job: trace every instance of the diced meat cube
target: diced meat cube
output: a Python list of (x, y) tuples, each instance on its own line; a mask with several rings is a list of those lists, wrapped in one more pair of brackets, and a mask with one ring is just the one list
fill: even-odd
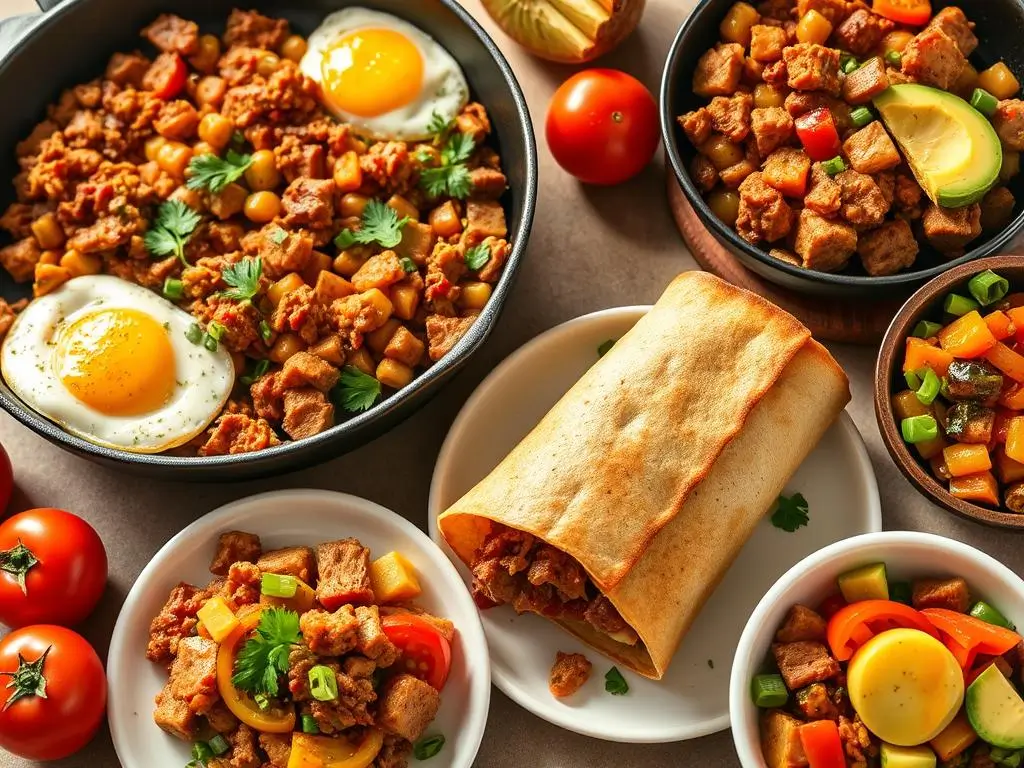
[(217, 549), (210, 567), (211, 574), (226, 576), (232, 564), (242, 562), (256, 563), (262, 552), (260, 539), (258, 535), (240, 531), (231, 531), (220, 534)]
[(360, 606), (355, 609), (355, 615), (358, 622), (357, 650), (370, 659), (374, 660), (377, 666), (386, 668), (394, 664), (401, 653), (384, 632), (381, 624), (378, 605)]
[(922, 213), (921, 204), (924, 192), (913, 176), (906, 173), (898, 172), (895, 179), (894, 206), (906, 218), (911, 220), (920, 218)]
[(981, 203), (981, 224), (984, 231), (995, 232), (1008, 225), (1013, 217), (1015, 198), (1007, 187), (996, 187), (986, 194)]
[(194, 21), (189, 21), (172, 14), (161, 14), (149, 25), (142, 30), (141, 35), (147, 39), (156, 47), (164, 52), (173, 52), (186, 56), (190, 56), (198, 52), (199, 44), (199, 31), (198, 26)]
[(783, 54), (783, 50), (788, 43), (788, 36), (783, 28), (759, 24), (753, 26), (751, 30), (752, 37), (750, 47), (750, 55), (754, 60), (768, 63), (780, 60)]
[[(197, 110), (187, 100), (179, 99), (163, 104), (153, 126), (160, 135), (172, 140), (183, 141), (191, 139), (195, 134), (200, 122), (200, 116)], [(66, 131), (71, 129), (73, 122)]]
[(846, 76), (842, 91), (843, 98), (847, 103), (855, 105), (866, 104), (888, 88), (890, 84), (885, 64), (880, 57), (874, 57)]
[(242, 46), (267, 50), (277, 50), (288, 36), (289, 26), (287, 20), (268, 17), (254, 11), (244, 11), (234, 8), (228, 18), (223, 39), (227, 47)]
[(209, 725), (216, 733), (227, 733), (238, 727), (239, 723), (238, 719), (221, 700), (214, 705), (205, 715)]
[(378, 704), (377, 725), (389, 733), (399, 736), (410, 741), (417, 741), (437, 714), (440, 703), (440, 695), (431, 685), (410, 675), (401, 674), (388, 681), (381, 692)]
[(874, 230), (861, 233), (858, 242), (857, 250), (866, 271), (873, 276), (891, 275), (911, 266), (916, 259), (919, 250), (919, 246), (909, 224), (900, 218), (886, 223)]
[(816, 163), (812, 166), (810, 188), (804, 199), (804, 206), (819, 215), (825, 217), (830, 217), (838, 213), (842, 204), (842, 188), (838, 182), (824, 170), (822, 163)]
[(711, 118), (714, 130), (724, 134), (734, 143), (741, 143), (750, 132), (751, 126), (750, 120), (753, 103), (753, 97), (747, 93), (738, 93), (731, 97), (714, 97), (707, 108)]
[(330, 226), (333, 220), (334, 210), (333, 200), (336, 186), (334, 181), (330, 179), (298, 178), (289, 184), (282, 196), (282, 206), (285, 212), (284, 223), (290, 227), (305, 227), (316, 229)]
[(864, 8), (858, 8), (836, 27), (834, 34), (840, 48), (847, 50), (858, 56), (865, 56), (877, 48), (883, 37), (895, 28), (895, 23)]
[(359, 623), (351, 605), (343, 605), (333, 613), (317, 609), (305, 612), (300, 618), (300, 629), (304, 641), (311, 651), (322, 656), (339, 656), (356, 648), (359, 628)]
[(385, 357), (399, 361), (411, 367), (417, 366), (422, 360), (426, 347), (423, 341), (415, 335), (404, 326), (399, 326), (385, 348), (384, 353)]
[(171, 685), (169, 681), (155, 699), (156, 708), (154, 712), (154, 721), (162, 729), (168, 733), (184, 741), (192, 741), (199, 729), (199, 720), (197, 714), (189, 708), (188, 703), (171, 695), (169, 691)]
[(257, 732), (242, 723), (235, 731), (227, 736), (230, 747), (229, 751), (220, 756), (209, 759), (206, 764), (207, 768), (261, 768), (263, 762), (257, 750)]
[(850, 225), (840, 221), (829, 221), (805, 207), (800, 213), (796, 227), (795, 251), (801, 258), (805, 268), (826, 272), (835, 272), (844, 268), (855, 251), (857, 243), (857, 234), (855, 229)]
[(431, 360), (436, 362), (451, 350), (472, 326), (476, 318), (471, 316), (461, 318), (444, 316), (435, 314), (427, 317), (425, 324), (428, 341), (428, 353)]
[(762, 241), (773, 242), (782, 238), (789, 234), (793, 223), (793, 211), (784, 200), (782, 194), (768, 184), (760, 172), (749, 175), (739, 186), (740, 198), (739, 215), (737, 221), (737, 232), (747, 241), (755, 244)]
[(880, 121), (876, 120), (849, 137), (843, 144), (843, 151), (853, 169), (864, 174), (872, 174), (897, 167), (901, 162), (901, 157), (895, 145)]
[(338, 369), (312, 353), (301, 351), (291, 356), (284, 364), (276, 386), (281, 390), (311, 386), (323, 392), (327, 392), (337, 384), (340, 375)]
[(825, 641), (827, 624), (823, 617), (811, 608), (796, 603), (788, 612), (782, 627), (776, 632), (775, 638), (778, 643), (787, 643), (799, 641)]
[(777, 88), (785, 88), (789, 77), (784, 59), (766, 65), (762, 71), (761, 78), (765, 83)]
[(956, 42), (939, 27), (928, 27), (912, 39), (907, 45), (902, 54), (901, 72), (917, 82), (944, 90), (950, 90), (967, 65), (967, 61)]
[(815, 10), (826, 18), (834, 27), (838, 25), (847, 14), (849, 3), (845, 0), (797, 0), (797, 16), (801, 17), (811, 10)]
[(780, 710), (774, 709), (762, 713), (760, 727), (762, 749), (768, 768), (806, 768), (809, 764), (799, 737), (799, 729), (803, 722)]
[(356, 539), (351, 538), (336, 541), (322, 543), (317, 546), (317, 562), (320, 578), (316, 591), (318, 600), (329, 610), (334, 610), (346, 603), (372, 603), (374, 599), (369, 577), (369, 550), (364, 547)]
[(813, 683), (826, 681), (837, 676), (841, 670), (838, 662), (831, 656), (827, 647), (819, 641), (798, 641), (791, 643), (777, 643), (772, 645), (772, 652), (787, 687), (791, 690), (797, 690)]
[(677, 121), (691, 143), (695, 146), (699, 146), (710, 138), (712, 131), (712, 122), (710, 113), (704, 106), (696, 110), (677, 117)]
[(966, 613), (970, 605), (970, 595), (967, 582), (961, 577), (946, 579), (940, 579), (928, 578), (915, 580), (912, 585), (912, 604), (915, 609), (936, 608), (946, 609), (962, 613)]
[(881, 224), (890, 207), (882, 192), (872, 177), (853, 170), (846, 170), (835, 177), (841, 188), (842, 203), (840, 209), (840, 215), (849, 222), (857, 226), (869, 227)]
[(287, 768), (291, 753), (291, 734), (260, 733), (258, 739), (260, 746), (267, 756), (269, 761), (269, 768)]
[(763, 170), (764, 181), (789, 197), (802, 198), (806, 191), (806, 184), (811, 165), (811, 160), (803, 150), (790, 147), (782, 147), (770, 155), (764, 163)]
[(1024, 151), (1024, 102), (1019, 99), (1000, 100), (996, 113), (992, 119), (993, 125), (1000, 139), (1006, 148), (1015, 151)]
[(268, 422), (263, 419), (254, 419), (242, 413), (225, 413), (215, 423), (209, 439), (199, 450), (199, 455), (227, 455), (251, 452), (264, 449), (280, 442)]
[(962, 54), (967, 58), (977, 49), (979, 41), (973, 30), (975, 25), (969, 21), (961, 8), (954, 6), (949, 6), (939, 10), (929, 22), (928, 27), (936, 27), (940, 29), (948, 36), (955, 41)]
[(356, 272), (351, 278), (351, 283), (357, 291), (362, 292), (374, 288), (385, 289), (405, 278), (406, 273), (395, 251), (388, 250), (370, 257)]
[(467, 246), (477, 245), (488, 237), (505, 238), (508, 234), (504, 210), (499, 203), (492, 201), (485, 201), (469, 200), (466, 206), (466, 212), (467, 226), (464, 235), (464, 241)]
[(245, 562), (238, 562), (231, 566), (225, 579), (215, 581), (209, 589), (213, 590), (213, 585), (219, 585), (219, 589), (216, 593), (237, 608), (258, 603), (261, 595), (261, 582), (262, 574), (254, 564)]
[(838, 50), (811, 43), (800, 43), (786, 48), (783, 55), (787, 70), (789, 87), (796, 90), (809, 91), (823, 91), (836, 97), (842, 88), (839, 73), (840, 54)]
[(42, 254), (35, 237), (27, 237), (12, 244), (0, 249), (0, 263), (15, 281), (21, 283), (31, 281), (34, 277), (35, 267)]
[(294, 546), (274, 550), (262, 554), (255, 564), (261, 572), (292, 576), (309, 585), (315, 580), (316, 570), (315, 555), (313, 549), (307, 546)]
[(794, 120), (782, 107), (769, 107), (754, 109), (751, 116), (751, 126), (758, 153), (764, 158), (790, 141), (794, 132)]
[(559, 699), (570, 696), (577, 692), (589, 679), (592, 669), (592, 663), (581, 653), (565, 653), (557, 650), (556, 659), (549, 675), (549, 689), (552, 695)]
[(705, 97), (722, 96), (729, 96), (734, 93), (740, 81), (745, 56), (743, 46), (735, 43), (721, 43), (706, 52), (698, 61), (693, 79), (693, 90), (695, 94)]
[(479, 167), (470, 170), (470, 179), (472, 187), (472, 194), (474, 198), (496, 200), (502, 196), (507, 188), (507, 178), (500, 170), (487, 167)]
[(181, 639), (190, 635), (197, 625), (196, 614), (203, 604), (207, 596), (205, 591), (182, 581), (172, 589), (165, 604), (153, 619), (150, 625), (150, 637), (145, 655), (150, 661), (169, 665), (177, 653)]
[(151, 64), (150, 60), (139, 52), (133, 53), (116, 53), (111, 57), (104, 74), (104, 78), (122, 86), (131, 86), (137, 89), (141, 87), (143, 79)]
[(714, 165), (705, 155), (698, 153), (694, 157), (690, 165), (690, 175), (696, 185), (704, 192), (708, 192), (716, 186), (719, 180), (719, 175)]
[(923, 231), (928, 242), (941, 253), (949, 255), (957, 254), (969, 243), (981, 234), (981, 213), (980, 206), (976, 204), (956, 209), (949, 209), (930, 204), (924, 212), (922, 219)]
[(186, 702), (191, 710), (200, 715), (206, 714), (219, 698), (216, 680), (216, 668), (218, 647), (215, 642), (200, 636), (190, 636), (182, 639), (178, 646), (178, 652), (170, 671), (168, 691), (172, 696)]
[(825, 719), (834, 720), (840, 716), (840, 710), (832, 700), (825, 684), (821, 683), (815, 683), (796, 692), (797, 707), (803, 716), (808, 720), (821, 720)]
[(281, 426), (285, 433), (295, 441), (321, 433), (334, 426), (334, 406), (323, 392), (313, 387), (304, 387), (285, 391), (283, 398), (284, 417)]

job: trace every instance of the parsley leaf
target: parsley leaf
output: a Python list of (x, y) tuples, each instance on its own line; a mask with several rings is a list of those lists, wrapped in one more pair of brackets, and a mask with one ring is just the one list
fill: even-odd
[(449, 163), (453, 165), (464, 163), (469, 159), (475, 148), (475, 143), (470, 135), (457, 133), (450, 138), (446, 147), (442, 152), (442, 157), (447, 159)]
[(434, 198), (446, 195), (454, 198), (463, 199), (469, 195), (473, 187), (469, 170), (465, 164), (475, 150), (475, 143), (470, 135), (455, 133), (447, 138), (440, 152), (439, 166), (425, 168), (420, 172), (420, 184), (430, 197)]
[(454, 124), (454, 120), (446, 120), (436, 109), (432, 114), (427, 126), (427, 131), (437, 139), (441, 139), (450, 131)]
[(201, 220), (201, 216), (180, 200), (169, 200), (159, 206), (151, 226), (144, 236), (144, 243), (148, 251), (155, 256), (176, 255), (184, 265), (189, 266), (184, 254), (185, 246)]
[(345, 366), (342, 370), (338, 384), (331, 391), (332, 398), (340, 407), (349, 412), (361, 412), (367, 410), (375, 403), (381, 392), (380, 382), (375, 378), (352, 366)]
[(222, 277), (224, 281), (230, 288), (219, 293), (220, 296), (240, 302), (249, 302), (258, 293), (262, 274), (262, 259), (258, 257), (246, 257), (235, 263), (227, 266), (222, 270)]
[(617, 340), (615, 339), (607, 339), (598, 346), (597, 351), (599, 358), (605, 356), (613, 347)]
[(270, 232), (268, 236), (275, 244), (280, 245), (288, 238), (289, 234), (287, 231), (280, 227), (276, 227), (273, 231)]
[(241, 178), (252, 162), (252, 156), (239, 153), (230, 148), (223, 159), (215, 154), (206, 154), (195, 157), (191, 160), (188, 167), (189, 175), (186, 186), (192, 190), (207, 189), (212, 193), (217, 194), (224, 190), (227, 186)]
[(262, 613), (256, 635), (245, 643), (236, 658), (232, 683), (238, 688), (255, 695), (277, 696), (279, 687), (278, 678), (288, 672), (288, 657), (291, 646), (302, 640), (299, 628), (299, 616), (296, 612), (278, 608), (266, 608)]
[(415, 758), (420, 761), (430, 759), (439, 753), (443, 747), (446, 740), (444, 734), (437, 734), (428, 736), (422, 738), (414, 744), (413, 750)]
[(794, 532), (799, 528), (807, 525), (809, 520), (809, 506), (802, 494), (796, 493), (791, 497), (779, 496), (776, 508), (771, 517), (771, 521), (774, 526), (788, 532)]
[(629, 690), (629, 686), (621, 673), (614, 665), (605, 675), (605, 691), (613, 695), (625, 695)]
[(376, 243), (385, 248), (393, 248), (402, 241), (402, 228), (409, 222), (409, 217), (399, 217), (395, 210), (379, 200), (370, 200), (363, 211), (361, 227), (357, 230), (346, 229), (341, 231), (335, 239), (335, 245), (341, 249), (349, 248), (357, 244), (366, 245)]
[(400, 263), (403, 269), (406, 273), (411, 273), (416, 272), (418, 268), (415, 262), (411, 258), (407, 257), (403, 257), (400, 259)]
[(484, 243), (481, 243), (468, 249), (465, 254), (464, 260), (468, 269), (476, 271), (480, 269), (486, 265), (491, 259), (491, 253), (490, 246)]

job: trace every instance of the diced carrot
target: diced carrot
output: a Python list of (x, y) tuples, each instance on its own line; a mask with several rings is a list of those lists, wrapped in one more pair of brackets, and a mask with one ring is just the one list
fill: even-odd
[(940, 346), (955, 357), (967, 359), (971, 359), (984, 355), (998, 342), (976, 309), (962, 316), (941, 330), (938, 335)]
[(1001, 341), (1015, 335), (1016, 331), (1016, 326), (1009, 316), (1001, 311), (997, 310), (984, 317), (985, 322), (996, 339)]
[(910, 336), (906, 341), (906, 352), (903, 369), (904, 372), (916, 371), (926, 367), (930, 368), (940, 377), (945, 376), (954, 358), (953, 354), (930, 344), (925, 340)]
[(950, 444), (941, 433), (935, 438), (914, 444), (914, 448), (924, 460), (930, 460), (942, 453)]
[(984, 358), (1009, 377), (1018, 382), (1024, 382), (1024, 357), (1001, 342), (997, 342), (989, 351), (985, 353)]
[(998, 484), (995, 477), (990, 470), (961, 477), (955, 477), (950, 480), (949, 487), (951, 495), (962, 500), (975, 501), (994, 506), (999, 506), (999, 493)]
[(1006, 437), (1005, 450), (1007, 456), (1017, 462), (1024, 463), (1024, 416), (1018, 416), (1009, 420)]
[(1006, 313), (1016, 327), (1016, 337), (1018, 341), (1024, 340), (1024, 306), (1019, 307), (1014, 307), (1007, 310)]
[(1024, 410), (1024, 386), (1014, 384), (1004, 390), (999, 400), (999, 403), (1009, 409), (1017, 411)]
[(954, 478), (967, 476), (990, 470), (992, 466), (991, 458), (986, 445), (957, 443), (944, 449), (943, 457), (950, 473)]
[(1002, 446), (998, 446), (994, 452), (994, 469), (997, 476), (1001, 482), (1007, 485), (1016, 483), (1024, 480), (1024, 464), (1016, 461), (1007, 456)]

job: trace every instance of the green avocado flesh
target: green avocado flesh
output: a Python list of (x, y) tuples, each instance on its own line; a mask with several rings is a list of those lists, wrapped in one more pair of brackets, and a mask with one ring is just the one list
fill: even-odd
[(896, 746), (883, 742), (880, 755), (882, 768), (936, 768), (936, 757), (933, 751), (927, 746), (904, 747)]
[(997, 135), (986, 117), (961, 98), (941, 90), (917, 84), (901, 84), (890, 87), (873, 100), (888, 130), (900, 147), (919, 183), (933, 202), (942, 207), (957, 208), (977, 202), (996, 184), (1002, 162), (1002, 148)]
[(1024, 747), (1024, 700), (994, 664), (984, 670), (967, 689), (965, 700), (966, 711), (971, 725), (982, 739), (993, 746), (1014, 750)]

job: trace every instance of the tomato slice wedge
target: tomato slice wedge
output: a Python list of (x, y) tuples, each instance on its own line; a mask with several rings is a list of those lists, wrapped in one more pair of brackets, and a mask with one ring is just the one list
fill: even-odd
[(381, 626), (388, 639), (397, 646), (402, 653), (405, 672), (425, 681), (439, 691), (443, 688), (449, 673), (451, 662), (451, 650), (450, 643), (440, 630), (428, 621), (413, 614), (394, 614), (381, 617)]
[(887, 600), (868, 600), (854, 603), (841, 609), (829, 620), (827, 630), (827, 639), (833, 654), (838, 661), (848, 661), (859, 648), (874, 636), (890, 629), (901, 628), (917, 629), (939, 639), (939, 633), (929, 620), (918, 611), (904, 604)]
[(969, 615), (946, 609), (928, 608), (922, 610), (921, 614), (940, 632), (960, 646), (974, 653), (995, 656), (1000, 656), (1014, 648), (1022, 639), (1018, 633), (986, 622)]
[(879, 15), (894, 21), (914, 26), (923, 26), (929, 21), (932, 15), (931, 4), (929, 0), (873, 0), (873, 11)]

